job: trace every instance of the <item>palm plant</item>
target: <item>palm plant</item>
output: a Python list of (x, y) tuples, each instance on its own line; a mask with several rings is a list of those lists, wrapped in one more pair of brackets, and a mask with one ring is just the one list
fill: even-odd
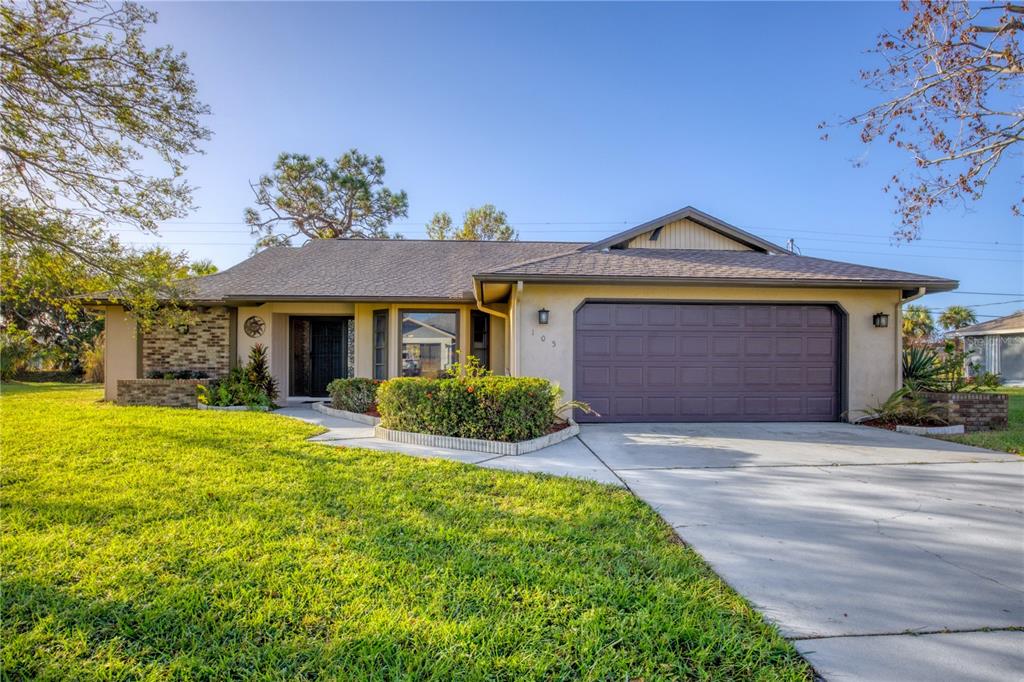
[(977, 316), (971, 308), (960, 305), (951, 305), (942, 312), (938, 318), (939, 325), (944, 329), (949, 330), (957, 330), (977, 323)]
[(908, 305), (903, 309), (902, 325), (902, 329), (904, 337), (912, 342), (929, 340), (934, 335), (935, 329), (935, 323), (929, 310), (923, 306), (919, 305)]

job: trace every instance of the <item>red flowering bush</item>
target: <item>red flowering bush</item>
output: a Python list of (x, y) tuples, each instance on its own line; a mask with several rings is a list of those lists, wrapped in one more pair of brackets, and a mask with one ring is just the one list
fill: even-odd
[(462, 437), (513, 442), (543, 436), (554, 422), (558, 391), (550, 382), (540, 378), (499, 376), (463, 377), (442, 379), (398, 378), (385, 381), (377, 392), (377, 406), (384, 427), (397, 430)]

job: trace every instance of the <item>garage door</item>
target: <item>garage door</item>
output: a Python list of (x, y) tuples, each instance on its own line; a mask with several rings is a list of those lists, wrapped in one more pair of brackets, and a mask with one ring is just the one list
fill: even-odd
[(601, 416), (576, 415), (580, 421), (664, 421), (687, 422), (718, 421), (835, 421), (839, 412), (839, 316), (831, 306), (821, 305), (587, 303), (577, 310), (575, 318), (574, 397), (590, 404)]

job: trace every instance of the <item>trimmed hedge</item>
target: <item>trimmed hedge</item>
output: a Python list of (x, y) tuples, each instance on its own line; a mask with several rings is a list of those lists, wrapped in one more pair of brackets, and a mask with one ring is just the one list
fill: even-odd
[(486, 376), (439, 379), (409, 378), (392, 379), (381, 384), (377, 392), (377, 408), (381, 416), (381, 426), (389, 429), (449, 436), (513, 442), (539, 437), (547, 433), (554, 422), (558, 391), (548, 380), (528, 377)]
[(377, 390), (381, 383), (375, 379), (355, 378), (335, 379), (328, 384), (327, 389), (331, 397), (331, 406), (336, 409), (359, 413), (365, 413), (373, 407), (376, 401)]

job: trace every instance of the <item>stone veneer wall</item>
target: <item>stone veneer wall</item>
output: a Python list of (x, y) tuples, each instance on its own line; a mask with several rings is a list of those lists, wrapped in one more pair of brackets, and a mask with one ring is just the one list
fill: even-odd
[(947, 404), (954, 423), (962, 422), (966, 432), (981, 431), (1006, 428), (1008, 424), (1008, 416), (1009, 396), (1005, 394), (969, 392), (965, 393), (936, 393), (926, 392), (921, 395), (928, 400), (934, 402)]
[(187, 333), (182, 333), (173, 328), (157, 327), (142, 336), (142, 376), (146, 377), (152, 371), (166, 372), (180, 370), (192, 370), (206, 372), (212, 379), (228, 374), (231, 364), (230, 349), (231, 315), (228, 309), (219, 307), (196, 312)]
[(145, 405), (171, 407), (197, 407), (196, 386), (200, 384), (205, 385), (210, 383), (206, 380), (176, 380), (154, 379), (129, 379), (117, 381), (117, 404), (124, 405)]

